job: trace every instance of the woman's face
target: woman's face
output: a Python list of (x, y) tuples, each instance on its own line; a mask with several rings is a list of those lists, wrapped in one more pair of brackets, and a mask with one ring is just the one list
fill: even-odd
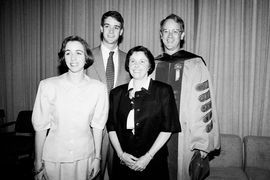
[(64, 56), (66, 64), (69, 69), (69, 71), (74, 72), (74, 73), (78, 72), (82, 70), (84, 70), (85, 60), (86, 59), (83, 45), (80, 42), (76, 41), (71, 41), (67, 43), (65, 48), (65, 52)]
[(145, 55), (144, 52), (135, 52), (130, 56), (129, 63), (129, 71), (131, 75), (134, 79), (139, 80), (147, 79), (148, 75), (148, 71), (150, 68), (150, 64), (148, 59)]

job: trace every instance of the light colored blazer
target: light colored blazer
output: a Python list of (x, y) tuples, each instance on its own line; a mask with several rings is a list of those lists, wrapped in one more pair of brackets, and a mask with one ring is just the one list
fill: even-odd
[(84, 80), (77, 86), (69, 82), (67, 77), (67, 73), (66, 73), (59, 76), (46, 79), (41, 81), (38, 90), (33, 110), (32, 123), (35, 131), (40, 131), (50, 129), (50, 131), (45, 141), (43, 149), (42, 159), (47, 161), (56, 162), (73, 162), (90, 157), (94, 157), (94, 139), (89, 127), (90, 126), (99, 129), (103, 129), (106, 123), (108, 114), (108, 102), (106, 85), (85, 75)]
[[(86, 71), (86, 74), (91, 78), (96, 79), (106, 84), (107, 84), (106, 79), (104, 64), (103, 58), (101, 50), (101, 46), (99, 46), (91, 50), (94, 56), (94, 61), (93, 65), (89, 67)], [(116, 79), (116, 82), (115, 87), (129, 82), (130, 81), (130, 77), (128, 72), (125, 69), (125, 63), (126, 53), (122, 51), (119, 48), (118, 53), (119, 53), (118, 58), (118, 66), (119, 64), (118, 71), (118, 75)]]

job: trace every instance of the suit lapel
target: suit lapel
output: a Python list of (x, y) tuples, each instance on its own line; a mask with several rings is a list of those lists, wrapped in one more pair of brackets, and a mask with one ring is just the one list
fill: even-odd
[(97, 49), (97, 51), (95, 53), (93, 52), (94, 55), (96, 60), (93, 65), (94, 65), (96, 71), (102, 82), (106, 83), (106, 80), (105, 71), (103, 58), (101, 50), (101, 49), (100, 45)]
[(120, 50), (118, 50), (118, 74), (117, 78), (116, 85), (115, 87), (120, 85), (124, 83), (125, 82), (124, 78), (125, 80), (126, 74), (125, 65), (125, 61), (126, 55)]

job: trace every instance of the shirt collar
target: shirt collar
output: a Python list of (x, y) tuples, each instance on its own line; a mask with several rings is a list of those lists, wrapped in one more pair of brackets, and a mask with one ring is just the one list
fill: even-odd
[(67, 73), (65, 73), (61, 75), (58, 77), (62, 80), (60, 82), (60, 86), (62, 86), (65, 90), (65, 91), (69, 92), (72, 88), (74, 88), (78, 89), (81, 93), (86, 91), (87, 90), (89, 86), (88, 86), (91, 80), (89, 77), (84, 74), (84, 78), (83, 81), (76, 85), (75, 85), (68, 81), (67, 77)]
[[(149, 93), (151, 93), (149, 91), (149, 87), (151, 78), (149, 77), (147, 77), (147, 79), (145, 83), (144, 84), (141, 89), (146, 92)], [(128, 92), (133, 90), (134, 88), (133, 83), (134, 79), (132, 78), (129, 83), (128, 86)]]
[(108, 49), (102, 42), (101, 44), (101, 49), (103, 53), (108, 54), (112, 51), (114, 51), (115, 54), (118, 53), (118, 46), (116, 46), (116, 48), (112, 50)]

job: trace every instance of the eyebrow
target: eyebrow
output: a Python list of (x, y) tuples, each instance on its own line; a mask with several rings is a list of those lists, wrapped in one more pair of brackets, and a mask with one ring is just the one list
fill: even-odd
[[(111, 25), (108, 23), (104, 23), (104, 27), (106, 25)], [(112, 25), (118, 27), (120, 28), (120, 25)]]
[[(75, 50), (83, 53), (85, 52), (82, 50)], [(68, 49), (63, 52), (72, 51)]]
[(161, 29), (164, 30), (177, 30), (182, 31), (179, 29)]

